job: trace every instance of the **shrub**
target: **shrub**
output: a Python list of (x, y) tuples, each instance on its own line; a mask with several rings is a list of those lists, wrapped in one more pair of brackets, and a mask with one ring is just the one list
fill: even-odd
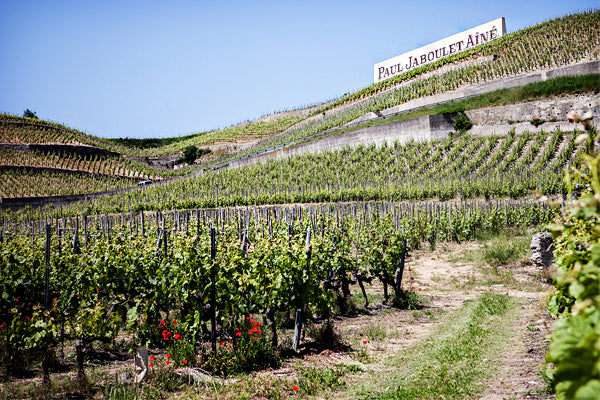
[(392, 305), (395, 307), (408, 310), (421, 308), (423, 305), (423, 303), (419, 296), (415, 291), (414, 287), (409, 290), (400, 289), (397, 295), (392, 298)]
[(34, 112), (29, 109), (25, 109), (23, 113), (23, 117), (29, 118), (38, 119), (38, 117), (35, 112)]
[(347, 348), (347, 346), (344, 342), (342, 336), (336, 328), (334, 322), (329, 319), (327, 322), (319, 326), (314, 326), (306, 329), (306, 333), (318, 343), (326, 348), (334, 350)]
[(545, 120), (534, 116), (530, 121), (530, 123), (536, 127), (537, 127), (546, 122)]
[(192, 145), (188, 146), (184, 149), (182, 157), (182, 161), (190, 165), (194, 163), (198, 156), (198, 149), (195, 145)]
[(281, 362), (278, 355), (275, 351), (266, 335), (264, 336), (259, 322), (247, 316), (244, 321), (238, 324), (233, 337), (227, 338), (223, 338), (217, 343), (217, 352), (212, 352), (206, 347), (202, 349), (202, 367), (216, 374), (225, 376), (246, 371), (258, 370), (270, 367), (278, 367)]
[[(585, 189), (580, 198), (570, 203), (570, 210), (559, 223), (548, 226), (555, 237), (557, 273), (555, 279), (556, 290), (548, 306), (550, 313), (559, 318), (554, 325), (554, 330), (547, 362), (552, 363), (545, 371), (555, 386), (557, 399), (579, 399), (596, 398), (600, 388), (600, 378), (598, 374), (600, 355), (600, 302), (599, 294), (600, 258), (600, 175), (600, 158), (594, 154), (594, 148), (588, 148), (585, 164), (573, 174), (572, 179), (580, 182)], [(589, 139), (594, 140), (596, 133), (594, 126), (585, 124)]]
[(453, 125), (453, 129), (457, 132), (465, 132), (471, 129), (473, 125), (473, 124), (469, 118), (464, 112), (459, 112), (461, 113), (458, 113), (454, 120)]

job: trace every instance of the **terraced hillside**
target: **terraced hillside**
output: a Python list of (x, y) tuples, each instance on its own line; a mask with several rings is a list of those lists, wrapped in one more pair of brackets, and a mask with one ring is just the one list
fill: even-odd
[[(137, 181), (149, 179), (157, 181), (184, 175), (227, 160), (274, 146), (285, 146), (332, 129), (338, 129), (369, 113), (384, 111), (414, 99), (447, 92), (461, 87), (549, 68), (598, 59), (600, 46), (600, 11), (593, 11), (552, 20), (508, 35), (468, 52), (458, 54), (369, 87), (336, 100), (306, 109), (274, 115), (220, 130), (164, 140), (163, 145), (144, 146), (143, 141), (138, 141), (140, 147), (131, 146), (134, 142), (126, 140), (107, 140), (90, 136), (57, 124), (7, 115), (0, 116), (0, 166), (3, 197), (20, 197), (82, 193), (109, 190), (135, 186)], [(213, 150), (201, 159), (204, 166), (194, 166), (178, 170), (160, 168), (166, 165), (173, 167), (177, 159), (188, 145)], [(31, 177), (43, 173), (46, 185), (39, 185), (37, 180)], [(473, 108), (494, 104), (495, 99), (490, 97), (487, 103), (480, 103)], [(569, 94), (565, 91), (540, 95), (544, 97)], [(69, 150), (55, 148), (56, 144), (71, 146)], [(455, 111), (469, 108), (456, 103)], [(448, 111), (432, 109), (431, 113)], [(65, 175), (71, 175), (71, 185)]]
[(134, 160), (129, 155), (128, 148), (105, 141), (59, 125), (43, 121), (17, 117), (3, 114), (0, 119), (0, 198), (81, 194), (106, 191), (136, 186), (139, 181), (146, 180), (160, 181), (174, 176), (181, 175), (183, 171), (177, 171), (150, 166), (146, 163)]
[[(550, 133), (476, 137), (467, 134), (451, 139), (423, 143), (411, 142), (407, 144), (381, 147), (367, 146), (290, 157), (282, 160), (272, 160), (263, 164), (220, 171), (208, 171), (203, 175), (98, 200), (95, 204), (93, 212), (112, 212), (133, 209), (155, 210), (298, 203), (366, 201), (440, 200), (480, 198), (520, 198), (536, 193), (559, 195), (565, 193), (564, 168), (581, 158), (584, 147), (576, 143), (578, 131), (567, 133), (557, 130)], [(84, 203), (70, 210), (76, 214), (81, 206), (89, 211), (89, 205)]]
[[(158, 147), (130, 148), (127, 140), (107, 142), (55, 125), (8, 116), (1, 124), (0, 189), (22, 196), (67, 192), (131, 186), (138, 180), (152, 178), (162, 183), (61, 206), (49, 205), (0, 213), (0, 360), (0, 398), (278, 398), (362, 398), (366, 399), (519, 398), (590, 398), (597, 393), (598, 285), (599, 154), (598, 128), (599, 73), (545, 82), (397, 115), (389, 120), (465, 110), (478, 124), (471, 132), (462, 113), (449, 138), (347, 147), (293, 155), (233, 168), (205, 168), (196, 165), (173, 171), (150, 166), (145, 157), (176, 157), (187, 145), (211, 146), (212, 164), (275, 144), (285, 145), (344, 125), (374, 111), (382, 112), (410, 100), (486, 80), (598, 58), (600, 10), (561, 18), (521, 31), (491, 44), (303, 112), (268, 117), (221, 131), (183, 137)], [(532, 235), (550, 226), (574, 237), (557, 241), (564, 282), (555, 290), (549, 287), (550, 268), (534, 265), (528, 255)], [(549, 309), (554, 314), (579, 310), (578, 320), (556, 323), (553, 348), (547, 342), (553, 320), (544, 307), (554, 290)], [(145, 375), (144, 381), (131, 386), (131, 348), (138, 352), (135, 369)], [(510, 128), (499, 135), (485, 133), (486, 123)], [(538, 370), (548, 350), (555, 366), (544, 364), (544, 378)], [(576, 103), (581, 114), (562, 115)], [(383, 121), (365, 120), (361, 130)], [(583, 396), (570, 396), (584, 384)], [(507, 105), (508, 111), (487, 106)]]

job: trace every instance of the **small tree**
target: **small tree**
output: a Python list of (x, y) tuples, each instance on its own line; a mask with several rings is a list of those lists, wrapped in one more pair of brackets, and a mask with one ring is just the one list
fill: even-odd
[(454, 120), (453, 127), (456, 132), (465, 132), (471, 129), (473, 125), (469, 118), (464, 112), (460, 112), (455, 118)]
[(185, 163), (190, 164), (190, 165), (194, 163), (198, 156), (198, 149), (195, 145), (191, 145), (189, 146), (188, 146), (184, 149), (182, 159)]
[(29, 109), (25, 109), (23, 113), (23, 117), (32, 118), (34, 119), (38, 119), (38, 117), (35, 112), (34, 112)]

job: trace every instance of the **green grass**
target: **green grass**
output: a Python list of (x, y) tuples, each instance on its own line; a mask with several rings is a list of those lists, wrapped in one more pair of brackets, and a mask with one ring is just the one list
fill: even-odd
[(144, 149), (157, 148), (184, 141), (184, 140), (191, 139), (197, 135), (193, 134), (191, 135), (179, 136), (175, 137), (159, 138), (146, 138), (142, 139), (134, 138), (114, 138), (104, 139), (113, 143), (122, 145), (130, 148), (134, 147), (140, 149)]
[(352, 127), (342, 128), (328, 134), (310, 139), (316, 140), (349, 132), (369, 127), (383, 125), (399, 121), (430, 115), (460, 112), (487, 107), (507, 105), (569, 94), (596, 93), (600, 92), (600, 73), (582, 76), (572, 77), (562, 77), (540, 82), (533, 83), (520, 87), (498, 90), (470, 98), (437, 105), (432, 107), (426, 107), (387, 118), (363, 123)]
[(345, 387), (346, 383), (342, 379), (343, 376), (349, 373), (355, 373), (360, 372), (360, 368), (355, 365), (338, 364), (332, 367), (322, 368), (298, 365), (296, 368), (298, 373), (298, 386), (300, 394), (309, 395), (313, 395), (327, 389), (332, 390), (337, 390)]
[(451, 262), (466, 262), (490, 266), (494, 268), (514, 262), (523, 258), (528, 255), (530, 251), (529, 246), (531, 238), (534, 232), (530, 229), (513, 228), (500, 231), (482, 231), (477, 233), (476, 238), (481, 244), (479, 249), (466, 251), (461, 254), (451, 256), (447, 259)]
[(369, 340), (374, 341), (381, 341), (385, 340), (386, 336), (386, 328), (379, 323), (375, 323), (367, 326), (361, 329), (360, 334), (361, 336), (365, 336), (369, 338)]
[(516, 308), (516, 302), (505, 295), (486, 293), (474, 301), (466, 301), (461, 309), (449, 315), (448, 323), (442, 325), (423, 346), (414, 347), (406, 351), (402, 356), (386, 360), (390, 370), (385, 375), (373, 374), (370, 382), (352, 389), (357, 393), (348, 393), (348, 398), (375, 399), (462, 399), (477, 395), (482, 388), (481, 384), (494, 373), (494, 360), (504, 344), (510, 329), (510, 321), (515, 318), (513, 313)]

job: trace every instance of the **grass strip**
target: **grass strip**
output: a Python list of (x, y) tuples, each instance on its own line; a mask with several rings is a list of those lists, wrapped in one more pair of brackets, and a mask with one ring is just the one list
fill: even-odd
[(600, 93), (600, 73), (581, 76), (556, 78), (545, 81), (532, 83), (524, 86), (498, 90), (469, 98), (436, 105), (437, 106), (426, 107), (403, 113), (387, 118), (370, 121), (350, 127), (337, 129), (327, 134), (309, 139), (300, 143), (308, 142), (342, 134), (369, 127), (383, 125), (399, 121), (430, 115), (459, 112), (489, 107), (515, 104), (570, 94)]
[(506, 295), (486, 293), (474, 301), (467, 301), (448, 324), (443, 324), (437, 332), (423, 345), (409, 349), (402, 357), (389, 360), (391, 372), (375, 379), (385, 379), (385, 382), (375, 382), (371, 385), (364, 385), (358, 388), (357, 398), (386, 400), (391, 399), (465, 399), (478, 394), (482, 388), (482, 384), (494, 371), (494, 356), (503, 344), (511, 325), (510, 319), (514, 317), (515, 301)]

